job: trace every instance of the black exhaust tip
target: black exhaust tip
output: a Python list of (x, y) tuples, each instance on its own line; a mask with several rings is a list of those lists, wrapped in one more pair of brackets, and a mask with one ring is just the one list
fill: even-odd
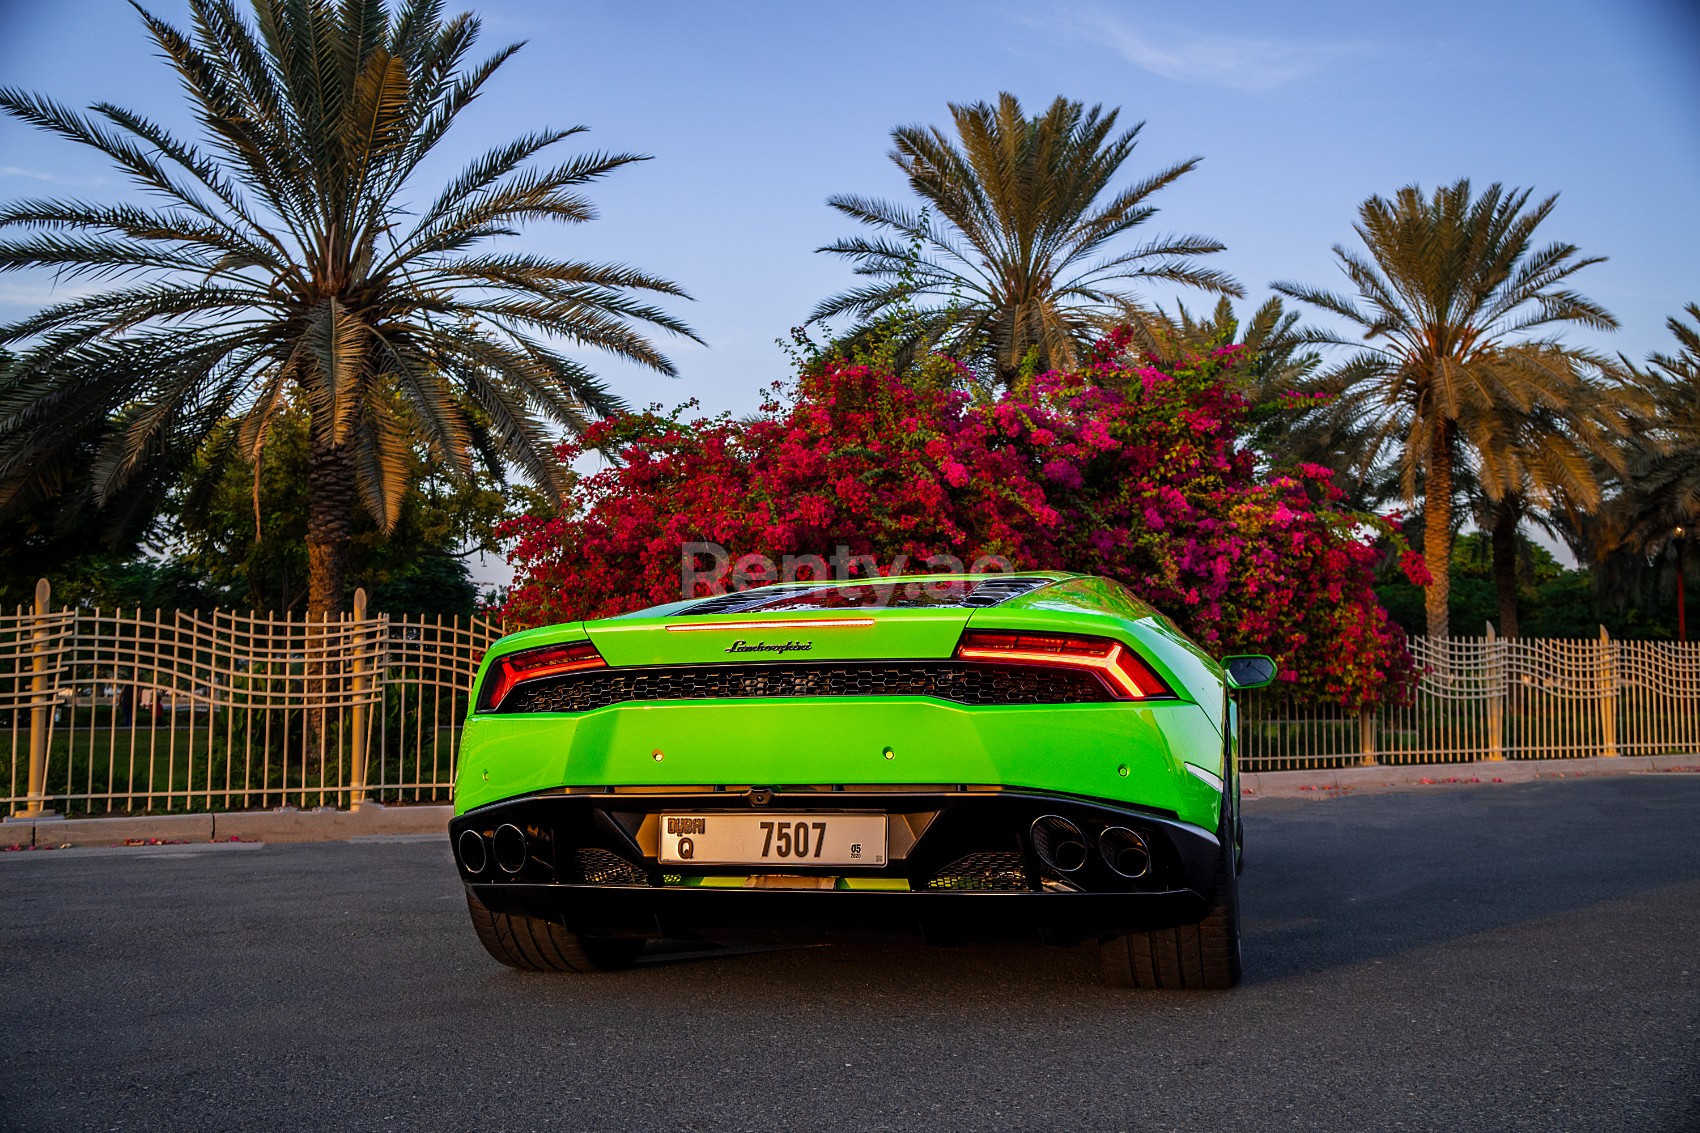
[(1120, 876), (1131, 879), (1138, 879), (1149, 873), (1151, 868), (1151, 855), (1148, 845), (1141, 835), (1129, 828), (1116, 826), (1105, 829), (1099, 837), (1098, 846), (1101, 857), (1107, 866)]
[(464, 829), (457, 839), (457, 851), (463, 867), (470, 873), (475, 875), (483, 873), (489, 865), (488, 847), (482, 834), (472, 829)]
[(529, 855), (528, 843), (525, 833), (515, 825), (505, 824), (497, 828), (494, 835), (494, 857), (499, 868), (504, 872), (511, 875), (519, 873), (524, 867)]
[(1067, 819), (1056, 815), (1044, 815), (1035, 819), (1030, 828), (1030, 839), (1035, 853), (1045, 865), (1061, 873), (1074, 873), (1084, 866), (1088, 857), (1088, 843), (1080, 828)]

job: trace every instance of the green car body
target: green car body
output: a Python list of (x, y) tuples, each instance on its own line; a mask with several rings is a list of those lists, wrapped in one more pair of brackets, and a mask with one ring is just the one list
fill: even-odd
[[(481, 665), (461, 742), (451, 835), (480, 936), (497, 957), (524, 968), (614, 967), (644, 938), (849, 927), (915, 928), (938, 939), (1036, 935), (1062, 943), (1105, 940), (1107, 957), (1206, 922), (1231, 895), (1239, 857), (1233, 711), (1224, 670), (1161, 615), (1112, 580), (1040, 571), (1018, 575), (927, 575), (862, 583), (781, 585), (516, 633), (495, 643)], [(781, 814), (785, 817), (886, 814), (892, 858), (875, 867), (662, 862), (656, 830), (662, 814)], [(1238, 978), (1237, 918), (1230, 973), (1162, 973), (1160, 958), (1116, 982), (1226, 986)], [(965, 643), (988, 643), (1018, 659), (1038, 649), (1077, 650), (1029, 665)], [(1128, 829), (1137, 855), (1111, 864)], [(1144, 860), (1143, 881), (1122, 876)]]

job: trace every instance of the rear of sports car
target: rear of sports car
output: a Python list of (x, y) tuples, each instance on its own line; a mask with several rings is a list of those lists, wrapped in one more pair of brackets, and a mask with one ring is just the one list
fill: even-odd
[(867, 583), (774, 586), (512, 635), (495, 644), (480, 669), (461, 750), (451, 837), (478, 936), (497, 959), (523, 969), (582, 970), (623, 966), (652, 938), (728, 939), (837, 930), (918, 932), (935, 941), (1038, 939), (1060, 944), (1101, 941), (1111, 982), (1135, 986), (1227, 987), (1238, 981), (1237, 826), (1229, 707), (1222, 671), (1168, 622), (1112, 581), (1070, 574), (920, 576)]

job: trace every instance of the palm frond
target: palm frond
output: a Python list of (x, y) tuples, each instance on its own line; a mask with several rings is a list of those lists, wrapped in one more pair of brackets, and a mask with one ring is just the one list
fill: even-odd
[[(1504, 539), (1524, 516), (1590, 510), (1602, 500), (1601, 471), (1622, 463), (1617, 454), (1628, 430), (1629, 390), (1611, 377), (1603, 359), (1556, 336), (1567, 325), (1607, 330), (1617, 324), (1604, 308), (1569, 288), (1569, 279), (1598, 260), (1565, 243), (1535, 247), (1534, 234), (1553, 212), (1555, 196), (1531, 203), (1532, 190), (1490, 185), (1478, 193), (1462, 179), (1426, 194), (1415, 184), (1363, 203), (1355, 226), (1364, 250), (1335, 247), (1336, 260), (1355, 294), (1347, 296), (1299, 284), (1277, 283), (1276, 291), (1346, 322), (1361, 336), (1358, 352), (1331, 373), (1375, 420), (1384, 437), (1400, 436), (1397, 455), (1406, 496), (1413, 499), (1439, 459), (1448, 478), (1475, 495), (1479, 508), (1498, 507), (1494, 538)], [(1425, 499), (1430, 535), (1450, 530), (1451, 497)], [(1431, 572), (1448, 570), (1447, 547), (1426, 548)], [(1314, 330), (1305, 337), (1317, 344), (1344, 345), (1346, 335)], [(1431, 602), (1431, 632), (1444, 632), (1443, 612)]]
[(101, 284), (0, 329), (0, 340), (28, 344), (0, 385), (0, 512), (29, 493), (64, 487), (65, 466), (42, 458), (69, 437), (99, 438), (80, 490), (92, 500), (142, 499), (155, 471), (204, 443), (257, 460), (271, 427), (292, 404), (307, 408), (313, 450), (352, 467), (362, 503), (382, 528), (398, 514), (404, 449), (421, 446), (460, 476), (481, 463), (515, 468), (552, 492), (562, 484), (551, 444), (624, 403), (568, 350), (607, 353), (671, 374), (675, 368), (650, 337), (657, 331), (701, 341), (687, 324), (652, 298), (689, 298), (672, 280), (627, 266), (492, 251), (490, 241), (538, 221), (586, 222), (596, 214), (585, 187), (645, 157), (611, 150), (545, 160), (583, 128), (533, 130), (492, 148), (438, 186), (421, 185), (421, 173), (448, 131), (519, 45), (468, 64), (481, 27), (470, 15), (445, 17), (440, 0), (255, 0), (250, 15), (230, 0), (191, 0), (185, 29), (138, 8), (146, 34), (178, 76), (198, 133), (188, 141), (146, 114), (103, 101), (83, 113), (25, 91), (0, 87), (0, 112), (106, 156), (154, 205), (38, 199), (0, 205), (0, 271), (49, 267), (64, 281)]
[[(963, 355), (991, 354), (1002, 381), (1011, 381), (1030, 348), (1038, 351), (1041, 368), (1065, 364), (1083, 352), (1106, 325), (1142, 308), (1137, 292), (1103, 288), (1105, 280), (1160, 280), (1237, 296), (1243, 292), (1231, 276), (1193, 262), (1223, 247), (1204, 237), (1166, 237), (1124, 253), (1110, 252), (1112, 242), (1156, 214), (1148, 198), (1196, 168), (1198, 158), (1183, 161), (1111, 194), (1110, 186), (1135, 148), (1142, 123), (1116, 135), (1117, 112), (1058, 98), (1039, 115), (1028, 117), (1015, 96), (1004, 93), (994, 102), (950, 105), (954, 136), (934, 126), (901, 126), (894, 130), (891, 156), (924, 206), (920, 211), (856, 194), (834, 195), (827, 205), (882, 234), (841, 239), (818, 249), (850, 260), (856, 273), (874, 280), (821, 301), (809, 321), (848, 315), (867, 321), (898, 312), (927, 326), (933, 335), (949, 334)], [(942, 306), (918, 304), (917, 297), (944, 301)]]

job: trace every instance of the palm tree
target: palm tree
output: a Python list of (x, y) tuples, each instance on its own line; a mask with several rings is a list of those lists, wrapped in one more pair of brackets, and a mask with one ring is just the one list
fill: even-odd
[(413, 440), (461, 476), (475, 464), (514, 469), (556, 494), (563, 474), (551, 456), (552, 426), (575, 430), (621, 401), (559, 344), (595, 348), (670, 374), (674, 368), (636, 325), (693, 337), (685, 325), (638, 294), (683, 295), (674, 283), (621, 265), (578, 263), (488, 246), (532, 220), (587, 222), (595, 210), (576, 189), (642, 157), (594, 152), (543, 165), (532, 160), (584, 128), (536, 130), (490, 150), (417, 202), (421, 167), (516, 45), (464, 67), (481, 25), (469, 13), (444, 19), (438, 0), (406, 0), (393, 8), (357, 0), (255, 0), (251, 23), (230, 0), (190, 0), (191, 33), (141, 12), (149, 36), (179, 74), (203, 137), (188, 143), (141, 114), (104, 102), (83, 113), (16, 89), (0, 89), (0, 108), (25, 122), (103, 153), (156, 203), (107, 205), (60, 199), (20, 201), (2, 209), (1, 269), (42, 268), (105, 286), (0, 329), (0, 343), (26, 343), (0, 394), (0, 508), (40, 491), (37, 473), (88, 422), (102, 423), (102, 438), (88, 475), (95, 499), (112, 500), (162, 455), (192, 451), (224, 423), (235, 421), (241, 449), (255, 463), (273, 422), (292, 406), (310, 416), (309, 612), (320, 617), (342, 606), (350, 525), (357, 500), (386, 531), (399, 515)]
[(1632, 380), (1645, 396), (1647, 409), (1639, 416), (1629, 448), (1622, 490), (1607, 506), (1602, 523), (1601, 552), (1628, 549), (1644, 557), (1669, 554), (1674, 560), (1680, 623), (1685, 623), (1683, 596), (1688, 545), (1700, 527), (1700, 304), (1689, 303), (1684, 310), (1691, 323), (1674, 316), (1666, 322), (1679, 347), (1674, 354), (1654, 353), (1644, 369), (1625, 362)]
[(1505, 413), (1583, 415), (1592, 408), (1585, 372), (1603, 369), (1603, 360), (1554, 336), (1532, 337), (1532, 331), (1571, 324), (1597, 329), (1615, 328), (1616, 322), (1603, 308), (1565, 286), (1572, 275), (1602, 258), (1581, 256), (1573, 244), (1532, 246), (1534, 231), (1551, 212), (1556, 196), (1528, 207), (1530, 192), (1493, 185), (1474, 198), (1467, 178), (1425, 196), (1416, 185), (1401, 189), (1391, 201), (1375, 195), (1361, 205), (1356, 230), (1370, 255), (1335, 245), (1334, 253), (1357, 294), (1354, 298), (1295, 283), (1276, 283), (1275, 290), (1346, 320), (1358, 330), (1354, 337), (1315, 331), (1311, 341), (1354, 349), (1333, 372), (1347, 394), (1373, 415), (1373, 450), (1398, 453), (1405, 496), (1415, 501), (1419, 479), (1423, 483), (1424, 557), (1433, 581), (1425, 596), (1429, 636), (1448, 636), (1449, 575), (1458, 466), (1469, 459), (1486, 490), (1495, 498), (1520, 487), (1522, 464), (1513, 460), (1504, 433)]
[(1239, 296), (1241, 288), (1227, 274), (1195, 265), (1194, 258), (1223, 250), (1221, 242), (1199, 236), (1162, 236), (1134, 246), (1112, 247), (1117, 239), (1155, 215), (1148, 198), (1199, 165), (1191, 158), (1108, 195), (1111, 183), (1133, 151), (1143, 123), (1114, 135), (1118, 112), (1057, 98), (1042, 115), (1027, 118), (1017, 98), (1004, 92), (996, 103), (950, 104), (958, 141), (936, 128), (905, 126), (894, 129), (892, 158), (924, 205), (919, 213), (879, 199), (837, 194), (828, 205), (882, 233), (846, 238), (820, 249), (855, 261), (855, 272), (874, 281), (823, 301), (812, 313), (811, 322), (849, 313), (867, 324), (901, 311), (916, 338), (988, 368), (1004, 385), (1014, 381), (1024, 364), (1041, 369), (1072, 366), (1106, 326), (1142, 310), (1133, 282), (1158, 280)]
[(1478, 526), (1489, 534), (1501, 636), (1519, 637), (1518, 588), (1519, 533), (1527, 522), (1551, 532), (1580, 529), (1582, 518), (1600, 508), (1603, 479), (1623, 470), (1623, 438), (1629, 433), (1629, 394), (1607, 376), (1583, 377), (1570, 407), (1563, 413), (1544, 406), (1526, 413), (1504, 408), (1491, 431), (1492, 449), (1479, 457), (1493, 477), (1485, 482), (1472, 476), (1465, 493), (1474, 499)]
[(1684, 309), (1693, 326), (1674, 316), (1666, 321), (1680, 348), (1675, 354), (1654, 353), (1645, 369), (1631, 367), (1632, 379), (1646, 393), (1650, 409), (1638, 423), (1626, 494), (1625, 534), (1645, 540), (1657, 539), (1674, 526), (1700, 527), (1700, 304), (1691, 303)]

